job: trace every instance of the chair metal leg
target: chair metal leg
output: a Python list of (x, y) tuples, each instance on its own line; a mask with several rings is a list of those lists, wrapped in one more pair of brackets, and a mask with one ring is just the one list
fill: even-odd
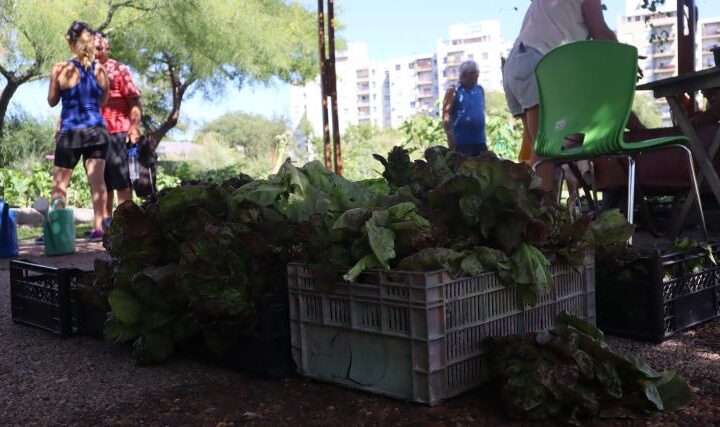
[(563, 168), (564, 164), (560, 163), (561, 164), (555, 164), (554, 171), (554, 176), (556, 184), (556, 201), (559, 205), (561, 202), (562, 190), (563, 182), (565, 179), (565, 172)]
[(686, 152), (688, 157), (689, 171), (691, 175), (691, 180), (693, 188), (699, 211), (702, 229), (704, 234), (703, 234), (706, 242), (709, 241), (709, 238), (705, 221), (703, 208), (698, 185), (695, 173), (693, 157), (691, 152), (689, 148), (685, 146), (681, 145), (681, 146)]
[[(636, 164), (634, 159), (632, 156), (628, 156), (628, 190), (627, 213), (627, 219), (630, 224), (633, 224), (634, 218), (634, 209), (635, 187), (635, 180)], [(632, 235), (628, 240), (628, 244), (632, 246)]]

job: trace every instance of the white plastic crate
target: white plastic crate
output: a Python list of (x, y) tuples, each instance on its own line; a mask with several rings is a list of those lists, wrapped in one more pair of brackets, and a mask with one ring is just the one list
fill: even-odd
[(569, 266), (553, 266), (554, 285), (552, 291), (541, 296), (536, 307), (523, 307), (519, 289), (502, 285), (496, 273), (489, 273), (470, 278), (453, 279), (447, 271), (421, 273), (374, 270), (363, 273), (354, 283), (339, 281), (324, 289), (307, 265), (293, 263), (288, 265), (291, 335), (293, 356), (300, 374), (316, 379), (405, 400), (433, 404), (479, 386), (486, 377), (480, 343), (485, 337), (511, 335), (541, 330), (552, 326), (555, 316), (563, 310), (595, 324), (594, 254), (588, 251), (583, 269), (579, 271)]

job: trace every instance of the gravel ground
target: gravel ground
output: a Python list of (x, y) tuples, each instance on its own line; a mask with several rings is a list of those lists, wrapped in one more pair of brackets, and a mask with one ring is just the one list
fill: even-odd
[[(493, 395), (487, 389), (471, 392), (433, 408), (397, 401), (311, 381), (297, 377), (281, 381), (267, 380), (189, 360), (175, 359), (160, 366), (139, 368), (131, 362), (128, 349), (88, 338), (61, 339), (49, 333), (13, 323), (10, 318), (8, 260), (0, 260), (0, 425), (192, 425), (225, 426), (244, 424), (257, 425), (488, 425), (521, 425), (509, 422), (496, 408)], [(703, 426), (720, 425), (720, 322), (716, 321), (679, 335), (658, 346), (614, 338), (608, 340), (613, 347), (644, 359), (657, 369), (676, 369), (687, 379), (696, 391), (696, 401), (683, 412), (666, 414), (650, 420), (611, 420), (595, 421), (589, 425), (684, 425)], [(99, 243), (86, 243), (79, 246), (79, 252), (72, 256), (44, 258), (39, 246), (23, 245), (21, 256), (46, 265), (91, 268), (93, 259), (104, 254)]]

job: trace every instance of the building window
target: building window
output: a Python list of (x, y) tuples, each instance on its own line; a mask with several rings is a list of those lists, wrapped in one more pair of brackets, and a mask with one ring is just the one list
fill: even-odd
[(395, 69), (397, 71), (399, 71), (401, 69), (401, 65), (400, 64), (396, 64)]
[(489, 56), (487, 52), (483, 52), (482, 55), (482, 60), (488, 60)]

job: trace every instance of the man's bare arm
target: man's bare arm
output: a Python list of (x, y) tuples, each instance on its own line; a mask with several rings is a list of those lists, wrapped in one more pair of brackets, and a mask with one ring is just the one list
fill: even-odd
[(141, 133), (140, 130), (142, 111), (141, 103), (139, 98), (135, 97), (128, 100), (129, 108), (129, 112), (130, 126), (128, 132), (128, 138), (132, 143), (136, 143), (139, 138)]
[(588, 28), (590, 37), (595, 40), (608, 40), (617, 41), (617, 38), (615, 34), (607, 25), (604, 18), (601, 0), (585, 0), (582, 5), (582, 12), (585, 23)]
[(452, 132), (452, 120), (451, 116), (452, 108), (455, 98), (455, 88), (449, 88), (446, 92), (443, 102), (442, 113), (443, 124), (447, 138), (449, 147), (454, 150), (455, 148), (455, 141), (454, 136)]

